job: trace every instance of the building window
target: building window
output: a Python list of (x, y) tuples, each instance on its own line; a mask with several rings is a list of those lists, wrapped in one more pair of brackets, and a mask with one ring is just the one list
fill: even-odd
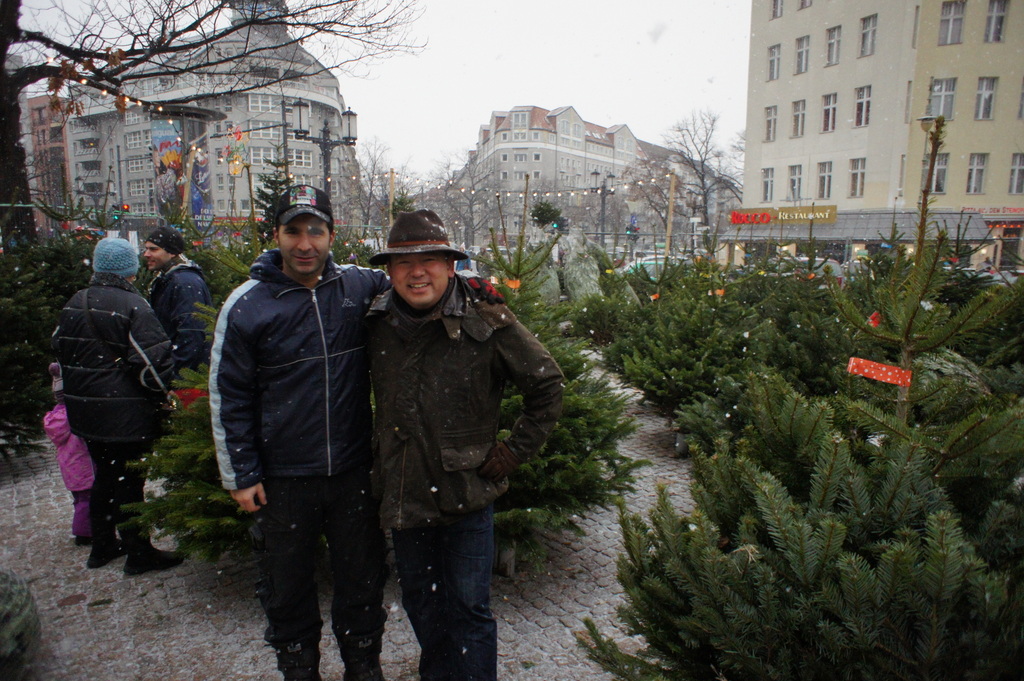
[(810, 53), (810, 35), (801, 37), (796, 39), (796, 58), (795, 73), (798, 74), (804, 73), (808, 70)]
[(875, 54), (877, 23), (878, 15), (874, 14), (861, 19), (861, 29), (860, 52), (861, 57), (869, 56)]
[(806, 114), (806, 100), (797, 100), (792, 103), (792, 137), (801, 137), (804, 135)]
[(523, 131), (514, 131), (512, 135), (513, 141), (527, 141), (527, 132)]
[(125, 112), (125, 125), (132, 125), (140, 123), (142, 120), (141, 114), (134, 110), (130, 110)]
[(777, 106), (765, 107), (765, 142), (770, 142), (775, 141), (777, 124)]
[[(266, 125), (262, 121), (256, 120), (250, 120), (245, 124), (249, 131), (249, 135), (250, 139), (270, 139), (275, 140), (279, 138), (279, 127)], [(296, 139), (292, 135), (290, 139)]]
[(502, 162), (507, 162), (509, 158), (508, 153), (504, 153), (500, 155), (501, 161)]
[(771, 0), (771, 19), (781, 18), (783, 14), (783, 0)]
[(987, 153), (971, 153), (968, 169), (966, 194), (980, 194), (984, 193), (984, 178), (988, 155)]
[(249, 97), (248, 110), (251, 112), (267, 112), (272, 111), (275, 107), (273, 95), (251, 93), (247, 96)]
[(527, 153), (514, 153), (514, 162), (519, 163), (525, 163), (527, 160)]
[(837, 106), (837, 93), (832, 93), (823, 96), (822, 101), (822, 132), (830, 132), (835, 131)]
[(148, 147), (148, 140), (145, 133), (149, 131), (132, 131), (125, 134), (125, 145), (127, 149), (133, 149)]
[(850, 198), (857, 198), (863, 197), (865, 180), (866, 162), (866, 158), (857, 158), (850, 161)]
[(147, 157), (142, 157), (140, 158), (132, 158), (127, 160), (127, 168), (128, 172), (143, 172), (152, 170), (152, 159)]
[(962, 31), (964, 15), (965, 0), (942, 2), (939, 37), (938, 44), (941, 45), (958, 44), (962, 42)]
[(527, 127), (528, 121), (528, 112), (512, 112), (512, 123), (513, 127), (519, 128), (523, 128)]
[(128, 192), (131, 197), (149, 197), (154, 187), (154, 179), (141, 179), (137, 180), (128, 180)]
[(768, 80), (770, 81), (778, 79), (780, 75), (781, 59), (781, 45), (779, 44), (768, 47)]
[(794, 201), (802, 199), (802, 165), (791, 165), (789, 168), (789, 188), (788, 199)]
[(834, 65), (839, 63), (840, 55), (841, 31), (841, 26), (836, 26), (826, 30), (826, 65)]
[(1024, 194), (1024, 153), (1014, 153), (1011, 162), (1010, 177), (1009, 194)]
[(854, 122), (856, 127), (863, 127), (869, 125), (871, 102), (871, 86), (863, 86), (855, 89), (855, 96), (856, 100), (855, 109), (855, 120)]
[(250, 160), (253, 165), (266, 165), (275, 160), (274, 150), (272, 148), (256, 147), (250, 147)]
[(997, 78), (995, 77), (981, 77), (978, 81), (978, 88), (976, 97), (975, 120), (989, 120), (993, 119), (994, 100)]
[(799, 5), (798, 9), (804, 9), (810, 7), (812, 4), (812, 0), (799, 0)]
[(1003, 32), (1007, 8), (1007, 0), (989, 0), (988, 12), (987, 16), (984, 41), (988, 43), (1003, 42)]
[(956, 78), (946, 78), (932, 80), (931, 94), (929, 104), (929, 114), (933, 116), (943, 116), (948, 120), (952, 120), (954, 111), (954, 102), (956, 86)]
[(769, 202), (773, 201), (774, 187), (774, 168), (763, 168), (761, 172), (762, 184), (762, 202)]
[(312, 150), (304, 149), (298, 149), (288, 148), (288, 161), (290, 166), (298, 168), (313, 168), (313, 159)]
[(830, 199), (832, 188), (832, 161), (818, 163), (818, 174), (817, 199)]
[(508, 180), (508, 171), (501, 171), (501, 179), (504, 180)]
[(533, 156), (533, 161), (535, 162), (539, 162), (543, 159), (541, 153), (534, 153)]
[[(931, 189), (931, 193), (942, 194), (946, 193), (947, 174), (949, 157), (949, 153), (940, 153), (936, 155), (936, 160), (933, 175), (933, 180)], [(926, 184), (926, 178), (923, 178), (922, 184)], [(927, 161), (925, 167), (925, 174), (927, 171)]]

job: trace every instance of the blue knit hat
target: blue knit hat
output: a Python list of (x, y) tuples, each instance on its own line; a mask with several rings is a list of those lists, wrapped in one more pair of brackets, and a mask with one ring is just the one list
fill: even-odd
[(139, 267), (139, 255), (137, 250), (130, 242), (125, 239), (113, 237), (108, 237), (99, 241), (94, 249), (93, 260), (93, 271), (100, 273), (112, 273), (126, 278), (137, 274)]

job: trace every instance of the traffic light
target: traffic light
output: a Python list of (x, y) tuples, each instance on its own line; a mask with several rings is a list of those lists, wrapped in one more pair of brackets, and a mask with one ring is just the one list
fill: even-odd
[(126, 213), (130, 212), (131, 206), (127, 203), (123, 203), (121, 206), (121, 212)]

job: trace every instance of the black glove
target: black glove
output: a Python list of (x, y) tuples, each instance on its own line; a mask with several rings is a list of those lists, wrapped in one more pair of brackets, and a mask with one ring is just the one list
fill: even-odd
[(478, 472), (480, 476), (494, 483), (498, 483), (517, 469), (523, 462), (502, 442), (498, 442), (489, 452)]
[(478, 300), (484, 300), (489, 303), (494, 304), (503, 304), (506, 302), (504, 297), (495, 289), (488, 279), (480, 277), (467, 277), (466, 282), (475, 292)]

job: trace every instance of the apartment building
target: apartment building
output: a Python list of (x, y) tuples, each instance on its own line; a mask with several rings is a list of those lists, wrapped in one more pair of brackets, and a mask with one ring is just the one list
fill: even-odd
[[(610, 250), (625, 250), (627, 229), (638, 247), (664, 248), (666, 206), (646, 200), (637, 183), (663, 182), (663, 195), (668, 193), (670, 183), (663, 174), (669, 169), (678, 177), (677, 206), (673, 216), (677, 248), (693, 248), (694, 239), (683, 235), (694, 233), (693, 225), (709, 216), (713, 226), (736, 205), (736, 189), (731, 181), (716, 182), (696, 199), (696, 193), (686, 188), (699, 185), (692, 170), (676, 152), (638, 139), (626, 124), (603, 126), (583, 119), (572, 105), (550, 110), (535, 106), (516, 106), (508, 110), (492, 112), (488, 124), (481, 126), (471, 163), (463, 172), (462, 181), (472, 172), (475, 187), (503, 193), (509, 198), (520, 196), (529, 177), (529, 190), (536, 198), (554, 203), (568, 220)], [(494, 225), (494, 215), (483, 210), (474, 220), (464, 219), (465, 224), (477, 224), (477, 232)], [(509, 221), (518, 226), (518, 211), (513, 211)], [(654, 167), (658, 177), (651, 178)]]
[(925, 127), (935, 115), (946, 116), (946, 140), (935, 181), (932, 210), (939, 223), (952, 230), (958, 226), (972, 243), (986, 243), (975, 257), (998, 262), (1001, 252), (1018, 252), (1020, 224), (1024, 214), (1024, 144), (1024, 4), (1016, 0), (902, 1), (864, 0), (854, 3), (831, 0), (753, 0), (749, 71), (744, 208), (733, 216), (738, 240), (784, 242), (806, 238), (813, 226), (814, 237), (829, 242), (834, 255), (847, 258), (875, 247), (891, 232), (914, 233), (926, 144)]
[[(223, 72), (185, 72), (135, 80), (126, 107), (121, 111), (111, 95), (84, 91), (77, 93), (84, 110), (69, 120), (70, 181), (76, 195), (98, 210), (112, 210), (127, 205), (120, 222), (132, 231), (148, 229), (162, 220), (175, 190), (198, 221), (207, 225), (215, 217), (227, 223), (244, 220), (252, 212), (255, 191), (260, 185), (259, 175), (276, 172), (270, 162), (286, 157), (293, 182), (328, 187), (335, 203), (335, 219), (346, 221), (347, 196), (356, 190), (354, 183), (343, 180), (358, 174), (353, 148), (340, 140), (346, 108), (338, 81), (301, 47), (290, 46), (277, 52), (260, 52), (258, 64), (246, 58), (263, 28), (212, 47), (226, 58), (239, 55)], [(246, 88), (253, 83), (247, 72), (280, 82), (252, 91)], [(139, 106), (132, 97), (156, 103), (152, 106)], [(160, 102), (189, 102), (185, 105), (161, 106)], [(325, 169), (325, 154), (331, 163)]]
[(480, 127), (476, 149), (477, 165), (505, 189), (521, 189), (528, 175), (533, 188), (582, 189), (599, 186), (610, 175), (618, 177), (642, 154), (637, 139), (625, 124), (606, 127), (586, 121), (570, 106), (560, 107), (550, 111), (536, 106), (518, 106), (506, 111), (492, 111), (489, 123)]
[[(30, 170), (29, 180), (34, 200), (53, 206), (60, 206), (64, 203), (65, 193), (71, 190), (68, 181), (68, 159), (64, 116), (51, 108), (51, 97), (43, 95), (26, 99), (26, 109), (28, 113), (28, 142), (25, 146)], [(51, 233), (61, 226), (38, 209), (35, 212), (35, 223), (42, 234)]]

